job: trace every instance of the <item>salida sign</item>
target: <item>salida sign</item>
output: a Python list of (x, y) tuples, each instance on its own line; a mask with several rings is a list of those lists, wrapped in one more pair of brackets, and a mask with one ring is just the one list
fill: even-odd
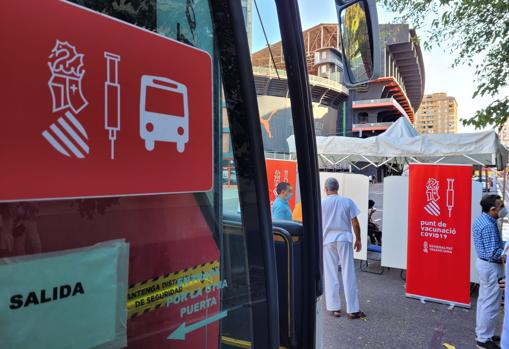
[(36, 305), (43, 304), (48, 302), (60, 300), (69, 297), (73, 297), (80, 294), (85, 294), (84, 288), (81, 282), (77, 282), (72, 286), (68, 284), (62, 285), (58, 287), (54, 287), (51, 289), (43, 289), (39, 291), (30, 291), (26, 296), (26, 297), (22, 294), (16, 294), (12, 296), (11, 295), (9, 308), (13, 310), (18, 309), (32, 305)]
[(4, 54), (0, 56), (1, 94), (0, 161), (3, 167), (0, 173), (0, 200), (42, 199), (206, 191), (212, 187), (212, 85), (210, 56), (203, 51), (114, 19), (63, 1), (32, 1), (28, 7), (25, 2), (11, 1), (0, 13), (1, 42)]
[(406, 287), (407, 295), (441, 301), (466, 306), (470, 305), (470, 258), (471, 206), (471, 166), (439, 165), (420, 165), (412, 164), (410, 168), (408, 224), (407, 282)]
[(63, 251), (0, 259), (0, 280), (4, 281), (0, 290), (0, 348), (22, 348), (26, 349), (49, 348), (56, 349), (81, 348), (123, 348), (127, 343), (126, 329), (125, 325), (127, 320), (124, 308), (124, 298), (127, 291), (128, 265), (128, 244), (122, 240), (113, 240), (87, 247)]

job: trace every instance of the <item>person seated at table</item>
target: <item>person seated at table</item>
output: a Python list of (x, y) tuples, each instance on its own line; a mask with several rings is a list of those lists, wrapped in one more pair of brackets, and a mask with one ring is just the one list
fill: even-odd
[(375, 204), (374, 200), (369, 199), (368, 204), (368, 235), (370, 239), (371, 244), (376, 245), (381, 245), (382, 243), (382, 232), (379, 228), (377, 224), (373, 221), (373, 215), (376, 211)]

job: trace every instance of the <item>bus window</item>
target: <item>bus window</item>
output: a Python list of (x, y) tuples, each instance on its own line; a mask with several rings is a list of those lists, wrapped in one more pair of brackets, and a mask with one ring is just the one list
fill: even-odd
[[(297, 161), (295, 152), (291, 152), (289, 141), (294, 134), (291, 105), (283, 50), (275, 1), (270, 1), (256, 2), (257, 6), (253, 12), (252, 24), (251, 57), (256, 88), (259, 113), (260, 127), (262, 135), (265, 154), (270, 203), (271, 209), (276, 201), (276, 206), (283, 202), (285, 210), (272, 209), (272, 212), (278, 212), (273, 219), (293, 220), (294, 212), (296, 218), (300, 219), (299, 208), (300, 197), (297, 170)], [(289, 183), (292, 191), (291, 196), (277, 193), (279, 183)], [(280, 213), (286, 211), (286, 215)]]
[[(211, 88), (213, 147), (213, 187), (207, 191), (188, 193), (4, 202), (0, 203), (0, 276), (8, 265), (70, 256), (70, 264), (55, 262), (54, 268), (43, 268), (34, 263), (31, 271), (38, 277), (31, 277), (24, 285), (30, 284), (35, 290), (24, 294), (14, 286), (14, 275), (0, 284), (0, 296), (13, 295), (12, 307), (27, 307), (36, 321), (18, 321), (0, 316), (0, 323), (11, 323), (11, 335), (0, 329), (0, 347), (47, 348), (170, 348), (174, 349), (229, 348), (256, 342), (256, 328), (267, 327), (267, 291), (263, 259), (266, 252), (260, 237), (248, 239), (240, 214), (240, 206), (233, 204), (236, 216), (223, 215), (223, 196), (238, 197), (241, 174), (232, 170), (228, 175), (232, 190), (223, 189), (223, 160), (233, 169), (233, 148), (223, 155), (223, 125), (226, 115), (221, 98), (221, 78), (216, 34), (209, 2), (200, 0), (139, 0), (125, 1), (75, 0), (63, 4), (76, 3), (88, 15), (92, 12), (108, 16), (202, 50), (210, 54), (213, 80)], [(138, 141), (152, 156), (162, 147), (170, 146), (180, 154), (192, 147), (200, 147), (199, 141), (193, 141), (193, 130), (197, 129), (192, 110), (187, 108), (187, 100), (193, 92), (172, 76), (146, 71), (130, 98), (140, 98)], [(91, 290), (80, 283), (71, 283), (72, 277), (65, 283), (39, 287), (40, 279), (74, 268), (76, 272), (86, 265), (93, 278), (106, 289), (115, 289), (125, 284), (125, 294), (93, 304), (77, 307), (74, 313), (61, 314), (54, 307), (75, 296), (88, 295)], [(87, 257), (105, 242), (124, 241), (128, 246), (128, 258), (125, 253), (111, 264), (95, 263), (87, 264)], [(122, 68), (124, 56), (118, 64), (121, 102), (126, 99)], [(53, 321), (66, 322), (74, 331), (67, 332), (52, 327)], [(144, 42), (131, 42), (133, 51), (142, 49)], [(124, 140), (121, 126), (115, 146)], [(149, 171), (137, 181), (151, 181)], [(268, 331), (258, 331), (258, 338), (266, 338)], [(187, 173), (188, 180), (192, 180), (194, 173)], [(115, 161), (123, 155), (116, 151)], [(260, 342), (259, 347), (267, 347), (265, 342)], [(1, 27), (2, 32), (14, 29)], [(0, 114), (2, 119), (12, 116)], [(190, 68), (189, 74), (197, 73)], [(125, 38), (115, 37), (119, 42)]]
[(287, 70), (277, 9), (275, 1), (257, 1), (253, 10), (251, 59), (257, 95), (260, 129), (263, 141), (269, 200), (274, 231), (273, 240), (276, 256), (278, 276), (279, 308), (280, 340), (281, 346), (289, 348), (303, 345), (302, 329), (303, 289), (308, 286), (301, 284), (303, 275), (302, 258), (304, 236), (301, 223), (303, 222), (298, 168), (299, 164), (295, 151), (292, 147), (292, 139), (295, 134)]

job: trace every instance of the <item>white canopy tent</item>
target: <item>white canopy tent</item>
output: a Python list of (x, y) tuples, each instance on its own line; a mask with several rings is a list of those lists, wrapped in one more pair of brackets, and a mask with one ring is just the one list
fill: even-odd
[[(325, 137), (316, 137), (319, 166), (323, 169), (338, 169), (343, 168), (348, 164), (360, 169), (370, 166), (379, 167), (383, 165), (415, 163), (442, 163), (469, 164), (487, 166), (496, 166), (500, 170), (506, 167), (508, 156), (508, 151), (500, 142), (498, 136), (494, 130), (473, 133), (455, 134), (418, 134), (407, 119), (402, 117), (397, 120), (390, 128), (380, 135), (364, 139), (359, 138), (335, 136)], [(295, 152), (295, 145), (294, 136), (290, 136), (287, 140), (291, 154)]]

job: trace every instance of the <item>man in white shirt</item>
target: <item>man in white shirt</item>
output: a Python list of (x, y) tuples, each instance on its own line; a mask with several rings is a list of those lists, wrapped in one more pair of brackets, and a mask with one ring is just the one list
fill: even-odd
[[(359, 308), (358, 292), (357, 287), (353, 254), (353, 245), (357, 253), (361, 250), (360, 227), (357, 217), (360, 211), (352, 200), (338, 195), (339, 183), (335, 178), (328, 178), (325, 183), (325, 189), (327, 197), (322, 200), (323, 249), (325, 296), (327, 310), (332, 312), (334, 316), (339, 317), (341, 308), (339, 284), (338, 265), (341, 265), (341, 269), (346, 302), (347, 304), (346, 310), (350, 319), (356, 319), (365, 317), (365, 315)], [(355, 234), (355, 245), (353, 242), (352, 227)]]

